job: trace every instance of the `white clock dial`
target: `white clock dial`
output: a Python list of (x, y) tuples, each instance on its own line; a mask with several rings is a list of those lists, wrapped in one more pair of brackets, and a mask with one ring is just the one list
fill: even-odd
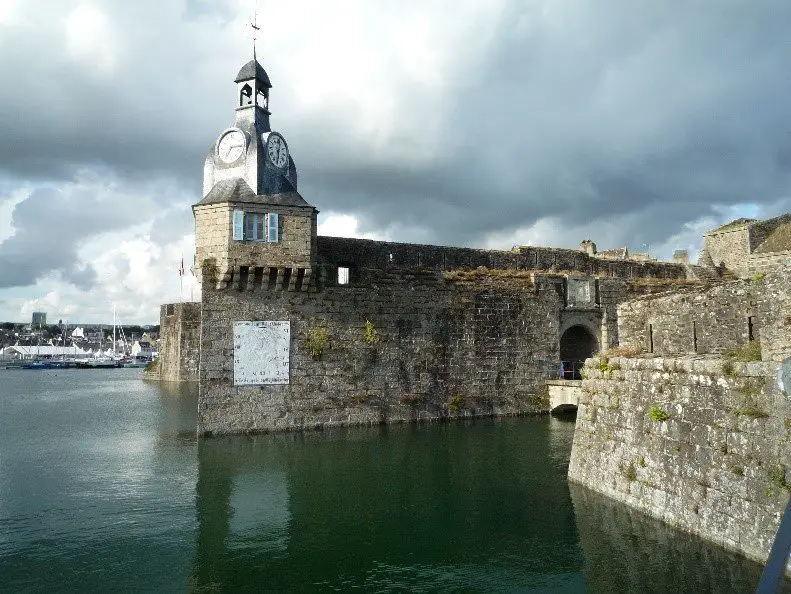
[(288, 162), (288, 150), (283, 138), (277, 134), (270, 134), (267, 143), (267, 151), (270, 162), (277, 167), (284, 168)]
[(240, 131), (236, 130), (232, 130), (224, 135), (220, 140), (218, 144), (218, 154), (221, 160), (226, 163), (232, 163), (238, 160), (245, 151), (246, 145), (244, 134)]

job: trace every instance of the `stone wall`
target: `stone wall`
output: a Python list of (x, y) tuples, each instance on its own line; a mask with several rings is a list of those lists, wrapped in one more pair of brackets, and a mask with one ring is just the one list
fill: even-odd
[[(200, 373), (199, 434), (217, 434), (289, 430), (326, 426), (437, 419), (454, 417), (545, 412), (546, 404), (536, 395), (543, 391), (544, 380), (557, 374), (559, 311), (564, 303), (555, 281), (495, 278), (489, 286), (479, 282), (475, 287), (444, 280), (439, 273), (396, 271), (388, 273), (368, 270), (366, 286), (327, 285), (314, 292), (216, 290), (204, 283)], [(290, 385), (249, 387), (233, 386), (233, 322), (241, 320), (287, 320), (291, 321)], [(309, 331), (327, 330), (327, 345), (320, 357), (311, 354), (308, 343)], [(376, 337), (366, 339), (365, 327), (367, 320)]]
[(656, 261), (642, 262), (623, 260), (611, 260), (593, 257), (580, 250), (539, 247), (518, 247), (511, 250), (492, 250), (387, 242), (359, 239), (318, 236), (316, 240), (319, 263), (332, 266), (349, 266), (360, 269), (417, 268), (439, 270), (470, 269), (481, 267), (499, 269), (578, 272), (589, 276), (631, 278), (684, 279), (686, 275), (685, 265)]
[[(219, 280), (213, 276), (218, 264), (210, 259), (202, 263), (203, 326), (201, 340), (199, 431), (214, 434), (290, 430), (325, 426), (547, 411), (544, 381), (558, 376), (559, 342), (563, 329), (581, 324), (608, 346), (617, 342), (617, 303), (644, 290), (632, 281), (685, 282), (686, 270), (682, 265), (657, 262), (603, 261), (576, 250), (528, 247), (505, 251), (446, 247), (327, 237), (315, 238), (315, 259), (302, 277), (268, 261), (267, 252), (275, 247), (241, 242)], [(290, 385), (282, 386), (234, 387), (232, 327), (235, 321), (291, 321)], [(327, 331), (328, 345), (321, 357), (313, 357), (307, 347), (308, 334)], [(366, 321), (376, 330), (377, 339), (369, 343), (363, 339)], [(348, 285), (338, 281), (340, 268), (348, 269)], [(307, 238), (308, 227), (293, 232)], [(203, 212), (196, 206), (196, 219)], [(219, 226), (229, 226), (224, 217)]]
[(161, 305), (159, 356), (158, 362), (152, 372), (146, 371), (146, 378), (162, 381), (183, 382), (193, 382), (198, 381), (198, 372), (200, 357), (201, 303), (178, 303)]
[(765, 329), (782, 327), (775, 331), (765, 333), (764, 351), (774, 354), (766, 358), (775, 360), (782, 355), (789, 356), (791, 351), (781, 345), (785, 331), (791, 323), (785, 323), (791, 314), (791, 264), (775, 269), (760, 279), (732, 281), (712, 286), (694, 287), (671, 293), (642, 296), (619, 305), (617, 314), (620, 346), (656, 354), (726, 353), (742, 347), (750, 340), (760, 339)]
[(748, 278), (752, 278), (770, 273), (781, 266), (791, 264), (791, 251), (780, 251), (782, 252), (754, 253), (745, 264), (745, 273)]
[(715, 267), (724, 264), (726, 268), (741, 277), (747, 276), (748, 271), (745, 265), (751, 254), (749, 222), (734, 224), (727, 225), (704, 235), (704, 249), (711, 258)]
[(637, 358), (589, 359), (586, 364), (568, 478), (678, 527), (763, 563), (766, 559), (791, 488), (791, 403), (775, 388), (776, 363), (733, 363), (714, 356), (688, 356), (676, 358)]
[[(788, 231), (783, 230), (791, 223), (791, 215), (785, 215), (762, 221), (739, 220), (719, 228), (705, 235), (703, 253), (707, 253), (712, 259), (707, 265), (719, 266), (723, 264), (730, 271), (740, 278), (751, 278), (757, 275), (770, 272), (778, 267), (791, 262), (791, 253), (788, 249)], [(784, 238), (778, 241), (777, 233), (785, 232)]]

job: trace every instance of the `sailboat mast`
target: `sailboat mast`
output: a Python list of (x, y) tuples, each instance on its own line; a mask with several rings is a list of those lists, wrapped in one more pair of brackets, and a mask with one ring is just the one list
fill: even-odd
[(113, 310), (113, 345), (112, 349), (113, 355), (115, 355), (116, 341), (116, 306), (114, 303)]

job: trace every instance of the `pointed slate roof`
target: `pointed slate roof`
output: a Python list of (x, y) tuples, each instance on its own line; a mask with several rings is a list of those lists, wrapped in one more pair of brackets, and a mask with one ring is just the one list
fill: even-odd
[(313, 206), (306, 202), (297, 191), (271, 195), (257, 195), (242, 178), (231, 180), (224, 180), (216, 183), (212, 189), (196, 206), (229, 202), (270, 205), (313, 208)]
[(236, 83), (248, 80), (256, 79), (262, 82), (266, 86), (271, 88), (271, 83), (267, 73), (261, 65), (255, 58), (242, 67), (235, 80)]

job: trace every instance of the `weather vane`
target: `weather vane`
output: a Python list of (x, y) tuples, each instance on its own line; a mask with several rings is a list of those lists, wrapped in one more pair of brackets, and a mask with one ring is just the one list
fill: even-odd
[(251, 36), (253, 47), (253, 55), (255, 61), (256, 59), (256, 42), (258, 34), (261, 28), (257, 23), (258, 7), (258, 2), (255, 3), (254, 18), (249, 24), (251, 28)]

